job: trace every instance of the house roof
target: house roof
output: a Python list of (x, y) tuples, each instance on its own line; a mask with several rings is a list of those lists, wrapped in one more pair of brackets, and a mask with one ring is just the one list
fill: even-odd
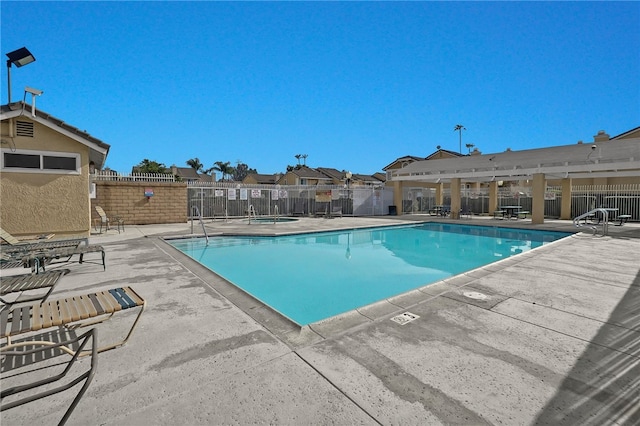
[(457, 152), (439, 148), (431, 154), (426, 157), (420, 157), (409, 155), (404, 156), (398, 158), (391, 163), (384, 167), (383, 170), (388, 170), (392, 166), (398, 163), (404, 163), (409, 164), (418, 161), (437, 159), (433, 157), (435, 157), (439, 154), (445, 153), (453, 157), (460, 157), (469, 156), (466, 154), (461, 154)]
[(178, 167), (173, 164), (170, 168), (172, 173), (184, 180), (194, 182), (192, 181), (209, 182), (215, 182), (215, 178), (210, 175), (202, 173), (198, 173), (194, 168), (190, 167)]
[[(342, 181), (346, 180), (346, 171), (340, 171), (334, 168), (329, 168), (319, 167), (315, 169), (324, 174), (333, 180)], [(377, 183), (384, 182), (384, 178), (382, 179), (374, 175), (368, 175), (362, 174), (352, 173), (351, 181), (357, 181), (371, 183)], [(380, 175), (384, 175), (381, 172)]]
[(474, 181), (515, 180), (530, 179), (536, 174), (544, 174), (550, 179), (640, 176), (640, 137), (620, 140), (609, 140), (599, 143), (582, 143), (571, 145), (488, 154), (414, 162), (401, 169), (391, 170), (391, 179), (395, 181), (409, 181), (440, 182), (449, 181), (454, 178), (460, 178), (466, 181)]
[(383, 168), (385, 171), (390, 167), (397, 163), (402, 162), (410, 162), (421, 161), (425, 159), (424, 157), (420, 157), (409, 155), (405, 155), (407, 156), (400, 157), (395, 160)]
[(435, 159), (434, 158), (435, 156), (442, 153), (445, 153), (453, 157), (459, 157), (466, 156), (466, 154), (463, 154), (449, 150), (443, 149), (439, 149), (434, 152), (425, 158), (425, 160)]
[(291, 172), (301, 178), (309, 179), (326, 180), (330, 179), (328, 176), (317, 170), (308, 167), (308, 166), (303, 165), (298, 168), (294, 168)]
[(184, 179), (189, 180), (199, 180), (200, 176), (194, 168), (190, 167), (176, 167), (172, 166), (171, 168), (173, 173), (178, 176)]
[(633, 129), (627, 131), (611, 138), (611, 140), (615, 140), (632, 137), (640, 137), (640, 126)]
[(379, 178), (374, 175), (354, 174), (352, 176), (352, 180), (361, 182), (378, 184), (382, 181)]
[(251, 173), (247, 175), (247, 178), (250, 177), (254, 179), (257, 183), (262, 184), (275, 184), (277, 180), (281, 175), (279, 174), (265, 174)]
[(53, 116), (40, 109), (35, 110), (35, 117), (32, 113), (32, 106), (22, 101), (0, 106), (0, 120), (4, 121), (12, 118), (23, 117), (48, 127), (90, 148), (89, 160), (95, 164), (96, 169), (102, 169), (111, 146), (92, 136), (88, 133), (66, 123), (64, 121)]
[(386, 182), (386, 175), (385, 173), (377, 172), (372, 176), (374, 177), (380, 181), (382, 182)]
[(315, 169), (317, 170), (329, 177), (336, 180), (343, 180), (345, 177), (346, 172), (342, 172), (334, 168), (329, 168), (319, 167)]

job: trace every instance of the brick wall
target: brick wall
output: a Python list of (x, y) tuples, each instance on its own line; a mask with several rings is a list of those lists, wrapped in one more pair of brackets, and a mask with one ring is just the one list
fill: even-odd
[[(148, 224), (183, 223), (187, 221), (187, 183), (126, 182), (120, 181), (96, 181), (96, 198), (91, 200), (92, 208), (92, 220), (99, 217), (95, 210), (95, 206), (101, 206), (105, 211), (108, 217), (118, 216), (124, 219), (125, 224)], [(153, 196), (148, 199), (145, 195), (145, 189), (153, 189)]]

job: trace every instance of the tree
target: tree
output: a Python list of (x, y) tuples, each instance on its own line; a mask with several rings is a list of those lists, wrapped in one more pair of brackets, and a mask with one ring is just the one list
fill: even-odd
[(221, 173), (222, 175), (222, 179), (220, 180), (224, 180), (227, 176), (231, 177), (234, 173), (234, 169), (231, 165), (230, 167), (231, 162), (227, 162), (217, 161), (211, 169), (208, 170), (212, 171), (216, 171)]
[(236, 181), (241, 181), (248, 175), (254, 173), (258, 173), (256, 169), (249, 168), (248, 164), (243, 163), (239, 162), (238, 163), (233, 172), (233, 180)]
[(461, 133), (462, 135), (462, 130), (466, 130), (466, 129), (463, 125), (459, 124), (458, 124), (454, 127), (454, 131), (458, 131), (459, 133), (459, 153), (461, 154), (462, 151), (461, 150), (462, 145), (461, 140), (462, 138)]
[(199, 158), (195, 157), (195, 158), (187, 160), (186, 164), (191, 167), (197, 172), (203, 172), (203, 165), (200, 161)]
[(167, 167), (162, 163), (160, 163), (146, 159), (144, 159), (136, 166), (134, 166), (133, 171), (139, 173), (168, 173)]

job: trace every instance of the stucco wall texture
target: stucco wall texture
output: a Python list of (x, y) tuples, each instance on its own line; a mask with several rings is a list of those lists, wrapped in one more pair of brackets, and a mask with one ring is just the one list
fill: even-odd
[[(11, 138), (16, 150), (32, 150), (42, 152), (63, 152), (80, 154), (81, 172), (61, 174), (42, 172), (23, 172), (3, 171), (0, 180), (0, 201), (2, 205), (0, 212), (0, 221), (3, 229), (16, 236), (55, 233), (57, 238), (64, 236), (88, 236), (90, 228), (89, 178), (88, 174), (89, 148), (74, 141), (44, 126), (38, 124), (34, 128), (34, 137), (26, 137), (16, 136)], [(2, 134), (8, 133), (7, 123), (3, 123)], [(19, 120), (30, 121), (25, 116)], [(3, 149), (8, 147), (3, 145)]]
[[(148, 224), (178, 223), (187, 221), (187, 183), (124, 182), (120, 181), (96, 181), (96, 198), (91, 200), (92, 208), (92, 219), (99, 218), (94, 206), (101, 206), (109, 218), (117, 216), (124, 220), (125, 225), (130, 224), (142, 225)], [(147, 198), (144, 193), (149, 189), (153, 191), (153, 196)]]

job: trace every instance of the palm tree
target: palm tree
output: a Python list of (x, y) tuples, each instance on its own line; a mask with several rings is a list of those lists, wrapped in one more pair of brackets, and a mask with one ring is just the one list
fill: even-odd
[(230, 166), (230, 162), (226, 162), (218, 161), (214, 163), (214, 166), (209, 170), (217, 171), (221, 173), (222, 175), (222, 180), (225, 180), (225, 177), (230, 175), (233, 174), (233, 167)]
[(302, 154), (297, 154), (294, 156), (298, 161), (298, 165), (300, 165), (300, 159), (302, 156)]
[(463, 125), (459, 124), (458, 124), (454, 127), (454, 131), (459, 131), (459, 152), (461, 155), (461, 147), (462, 145), (461, 140), (461, 136), (462, 130), (466, 130), (466, 129)]
[(471, 147), (472, 149), (475, 145), (471, 143), (468, 143), (464, 145), (468, 148), (469, 154), (471, 151)]
[(191, 167), (197, 172), (203, 172), (203, 165), (200, 161), (199, 158), (195, 157), (195, 158), (187, 160), (186, 164)]

